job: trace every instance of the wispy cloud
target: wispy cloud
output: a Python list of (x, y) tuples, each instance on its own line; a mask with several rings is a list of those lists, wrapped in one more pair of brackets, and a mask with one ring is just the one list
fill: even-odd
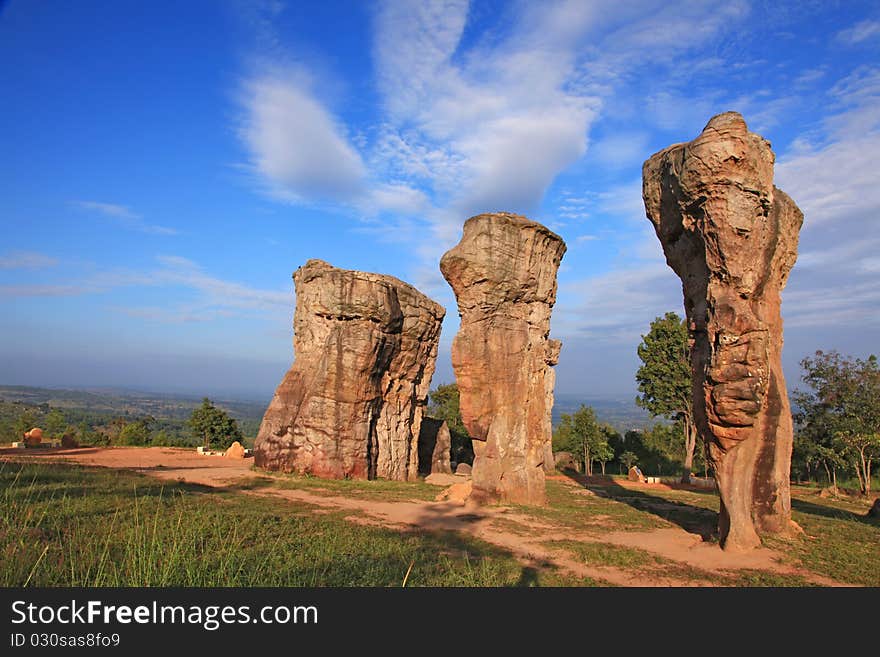
[(848, 44), (853, 45), (872, 39), (880, 37), (880, 21), (872, 20), (866, 20), (858, 23), (849, 28), (841, 31), (836, 34), (836, 39)]
[(675, 310), (681, 314), (682, 299), (680, 283), (674, 273), (662, 262), (644, 262), (634, 267), (618, 269), (560, 286), (560, 297), (564, 297), (566, 302), (554, 312), (553, 333), (563, 337), (587, 337), (613, 343), (634, 343), (646, 329), (651, 320), (667, 311)]
[(22, 285), (0, 285), (0, 298), (31, 297), (56, 297), (77, 296), (85, 292), (85, 288), (77, 285), (55, 285), (26, 284)]
[(58, 264), (58, 260), (52, 257), (38, 252), (26, 251), (15, 251), (0, 255), (0, 270), (27, 269), (42, 269), (52, 267)]
[(117, 289), (135, 287), (181, 288), (192, 292), (192, 299), (185, 305), (171, 304), (167, 307), (114, 307), (128, 315), (157, 321), (180, 322), (203, 321), (239, 315), (244, 311), (281, 312), (288, 313), (293, 307), (293, 291), (262, 290), (241, 283), (221, 279), (211, 275), (195, 262), (179, 256), (167, 255), (157, 257), (158, 267), (142, 271), (126, 269), (106, 269), (68, 284), (0, 285), (0, 297), (82, 296), (107, 293)]
[(72, 201), (71, 205), (85, 211), (96, 213), (114, 220), (119, 225), (128, 229), (148, 234), (170, 236), (179, 233), (175, 229), (146, 222), (142, 216), (134, 212), (128, 206), (94, 201)]

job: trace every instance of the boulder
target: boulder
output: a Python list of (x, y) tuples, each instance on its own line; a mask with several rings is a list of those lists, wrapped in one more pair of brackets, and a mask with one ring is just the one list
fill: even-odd
[(746, 551), (759, 545), (758, 531), (776, 533), (789, 530), (791, 518), (789, 479), (793, 433), (791, 413), (780, 357), (783, 342), (780, 296), (797, 256), (798, 235), (804, 216), (791, 199), (773, 184), (774, 154), (767, 140), (749, 131), (743, 117), (732, 111), (713, 117), (699, 136), (689, 143), (676, 144), (652, 156), (643, 164), (643, 197), (647, 213), (665, 253), (666, 262), (682, 280), (686, 315), (692, 344), (694, 421), (707, 444), (721, 499), (719, 526), (723, 548)]
[(556, 274), (566, 248), (561, 238), (545, 227), (522, 216), (508, 213), (493, 213), (474, 216), (465, 222), (461, 241), (443, 256), (439, 267), (455, 293), (462, 325), (452, 344), (452, 360), (460, 394), (460, 413), (474, 445), (473, 481), (475, 501), (505, 501), (528, 504), (545, 503), (545, 468), (549, 468), (553, 387), (552, 367), (558, 360), (561, 342), (549, 339), (551, 312), (556, 298)]
[(294, 317), (294, 339), (295, 361), (279, 385), (261, 423), (253, 451), (256, 465), (264, 469), (311, 474), (331, 478), (384, 478), (398, 480), (418, 478), (418, 441), (423, 413), (434, 368), (442, 320), (446, 310), (413, 287), (391, 276), (339, 269), (319, 260), (310, 260), (295, 272), (296, 306)]
[(75, 437), (70, 434), (63, 434), (61, 440), (61, 447), (66, 448), (78, 448), (79, 444)]
[(27, 447), (35, 447), (40, 445), (42, 441), (43, 437), (43, 433), (41, 429), (35, 427), (30, 430), (24, 434), (24, 441)]
[(555, 467), (560, 470), (570, 470), (579, 471), (579, 463), (576, 461), (571, 453), (566, 451), (555, 452), (554, 457)]
[(456, 468), (455, 473), (457, 475), (472, 476), (473, 471), (472, 466), (466, 463), (459, 463)]
[(432, 485), (447, 486), (457, 483), (460, 483), (469, 479), (469, 476), (440, 473), (432, 473), (425, 477), (425, 482)]
[(447, 423), (443, 420), (423, 417), (420, 429), (418, 443), (418, 471), (422, 474), (452, 474), (452, 470), (450, 458), (451, 450), (451, 435)]
[(228, 458), (243, 459), (245, 458), (245, 449), (239, 441), (234, 441), (230, 446), (224, 453), (224, 456)]
[(635, 482), (644, 483), (647, 481), (646, 478), (637, 466), (632, 466), (628, 472), (628, 480)]

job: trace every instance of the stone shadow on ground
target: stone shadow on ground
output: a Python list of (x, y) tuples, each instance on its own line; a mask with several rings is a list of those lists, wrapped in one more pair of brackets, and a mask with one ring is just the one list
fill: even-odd
[(859, 521), (865, 524), (880, 527), (880, 519), (868, 517), (863, 513), (859, 513), (844, 509), (818, 504), (798, 498), (792, 497), (792, 510), (799, 512), (831, 519), (855, 521)]
[[(599, 497), (623, 503), (637, 510), (652, 514), (680, 527), (689, 533), (700, 535), (703, 541), (713, 541), (718, 539), (717, 528), (718, 516), (717, 512), (682, 502), (671, 500), (642, 491), (622, 486), (611, 477), (604, 478), (598, 481), (584, 476), (571, 470), (566, 470), (562, 473), (580, 486), (589, 490)], [(708, 491), (688, 491), (703, 494), (714, 494)]]

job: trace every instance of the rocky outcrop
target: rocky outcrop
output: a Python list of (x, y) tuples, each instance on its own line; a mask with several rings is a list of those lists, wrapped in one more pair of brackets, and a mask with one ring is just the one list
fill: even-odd
[(669, 265), (682, 280), (685, 308), (692, 340), (693, 396), (695, 419), (707, 446), (721, 498), (719, 528), (724, 548), (742, 550), (759, 545), (758, 531), (775, 533), (788, 530), (791, 520), (789, 480), (792, 440), (792, 420), (780, 359), (783, 340), (779, 297), (796, 258), (798, 235), (804, 216), (789, 197), (773, 185), (774, 155), (767, 140), (749, 131), (741, 115), (730, 112), (713, 117), (693, 142), (674, 145), (652, 156), (643, 166), (643, 194), (647, 217), (652, 221)]
[(253, 449), (256, 466), (272, 470), (306, 473), (333, 478), (382, 478), (405, 480), (418, 477), (418, 442), (422, 417), (433, 372), (444, 309), (410, 285), (390, 276), (339, 269), (319, 260), (310, 260), (293, 274), (297, 299), (294, 321), (294, 346), (296, 359), (279, 386), (265, 414)]
[(529, 504), (542, 504), (545, 500), (545, 460), (550, 458), (550, 418), (553, 396), (553, 374), (551, 368), (557, 361), (561, 343), (548, 339), (550, 316), (555, 301), (557, 271), (566, 247), (561, 238), (543, 226), (524, 217), (507, 213), (475, 215), (465, 223), (462, 241), (441, 258), (441, 271), (455, 292), (462, 324), (452, 346), (452, 360), (459, 389), (462, 420), (474, 441), (473, 498), (477, 501), (501, 500)]
[(451, 435), (447, 423), (443, 420), (426, 417), (422, 418), (418, 442), (418, 470), (420, 474), (452, 474), (450, 455), (451, 449)]

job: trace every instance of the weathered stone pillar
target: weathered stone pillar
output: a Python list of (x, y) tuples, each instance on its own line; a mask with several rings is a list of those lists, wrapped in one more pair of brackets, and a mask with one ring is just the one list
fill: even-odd
[(713, 117), (698, 137), (689, 143), (674, 145), (650, 157), (643, 165), (643, 196), (647, 214), (662, 245), (668, 264), (682, 280), (685, 309), (692, 339), (693, 397), (695, 420), (707, 445), (721, 499), (719, 527), (723, 548), (744, 551), (760, 544), (757, 531), (779, 533), (791, 527), (789, 475), (793, 433), (790, 408), (781, 363), (783, 336), (779, 296), (797, 256), (798, 235), (804, 216), (791, 199), (773, 185), (774, 155), (767, 140), (749, 131), (741, 115), (729, 112)]
[(452, 346), (452, 360), (459, 389), (462, 419), (474, 441), (473, 488), (472, 499), (479, 501), (501, 500), (518, 503), (537, 504), (545, 503), (545, 481), (544, 462), (549, 451), (553, 377), (550, 367), (556, 363), (562, 343), (549, 339), (550, 317), (555, 300), (557, 271), (566, 247), (561, 238), (542, 225), (515, 214), (497, 213), (474, 216), (465, 223), (461, 242), (442, 257), (440, 265), (442, 273), (455, 292), (462, 324)]
[(408, 284), (390, 276), (338, 269), (318, 260), (310, 260), (294, 273), (297, 300), (294, 318), (295, 361), (278, 388), (264, 416), (254, 447), (255, 464), (266, 469), (313, 474), (325, 477), (383, 478), (404, 480), (418, 477), (418, 442), (422, 415), (434, 369), (444, 309)]

